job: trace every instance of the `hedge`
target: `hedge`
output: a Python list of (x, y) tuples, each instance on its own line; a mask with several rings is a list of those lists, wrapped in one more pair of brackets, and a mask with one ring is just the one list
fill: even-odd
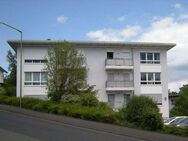
[[(95, 107), (83, 106), (79, 104), (62, 103), (57, 103), (55, 102), (42, 100), (38, 99), (23, 97), (22, 100), (22, 108), (29, 109), (42, 112), (50, 113), (68, 116), (78, 118), (96, 121), (110, 123), (117, 123), (117, 120), (115, 112), (110, 108), (108, 106), (104, 106), (104, 103), (99, 104)], [(15, 106), (19, 106), (19, 98), (6, 96), (5, 95), (1, 95), (0, 98), (0, 104), (5, 104)]]

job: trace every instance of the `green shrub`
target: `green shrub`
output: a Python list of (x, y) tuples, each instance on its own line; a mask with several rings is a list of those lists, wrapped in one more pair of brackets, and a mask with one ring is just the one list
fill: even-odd
[(48, 111), (49, 113), (58, 114), (59, 106), (59, 104), (55, 103), (50, 103), (48, 107)]
[(80, 98), (79, 95), (78, 95), (66, 94), (68, 95), (63, 95), (61, 98), (61, 102), (66, 103), (79, 103), (80, 102)]
[(80, 104), (84, 106), (89, 106), (89, 107), (93, 106), (97, 106), (99, 102), (97, 98), (96, 99), (95, 95), (88, 93), (83, 93), (85, 94), (81, 94), (80, 97)]
[(121, 110), (124, 114), (125, 119), (130, 122), (135, 124), (135, 125), (139, 126), (143, 128), (155, 130), (162, 128), (162, 117), (160, 117), (159, 110), (156, 104), (150, 98), (143, 96), (135, 96), (131, 98), (127, 105), (128, 106)]
[(6, 95), (9, 96), (16, 96), (16, 86), (10, 85), (5, 85), (4, 89), (5, 88)]
[(0, 86), (0, 95), (5, 95), (6, 93), (6, 91), (4, 87)]
[(112, 110), (111, 106), (110, 108), (109, 105), (105, 102), (99, 102), (98, 105), (99, 108), (108, 110)]
[(169, 126), (164, 126), (162, 130), (160, 131), (164, 133), (177, 135), (184, 136), (188, 136), (188, 128), (186, 127), (181, 127), (171, 126), (167, 125)]
[(36, 105), (42, 101), (42, 100), (34, 98), (27, 97), (23, 97), (22, 100), (22, 107), (28, 109), (33, 109), (35, 105)]
[(178, 106), (176, 106), (172, 108), (170, 112), (170, 117), (181, 116), (185, 116), (182, 112), (181, 108), (180, 110)]
[(161, 117), (159, 113), (154, 110), (148, 110), (150, 111), (145, 111), (143, 114), (141, 125), (142, 128), (150, 130), (154, 130), (161, 129), (163, 126), (163, 122)]
[(49, 112), (48, 109), (48, 108), (50, 104), (50, 102), (48, 101), (42, 101), (42, 100), (39, 102), (34, 105), (33, 105), (32, 109), (38, 111), (45, 112)]

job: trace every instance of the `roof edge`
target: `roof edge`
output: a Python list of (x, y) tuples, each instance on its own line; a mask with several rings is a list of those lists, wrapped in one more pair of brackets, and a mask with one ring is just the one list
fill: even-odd
[[(68, 40), (66, 41), (77, 45), (93, 45), (110, 46), (129, 46), (134, 47), (132, 46), (139, 47), (137, 46), (146, 47), (152, 46), (157, 47), (167, 47), (167, 49), (171, 49), (172, 47), (176, 46), (176, 43), (170, 43), (154, 42), (131, 42), (115, 41), (80, 41), (72, 40)], [(50, 44), (59, 43), (63, 43), (65, 40), (23, 40), (23, 45), (40, 45), (45, 44), (43, 45)], [(15, 51), (15, 48), (20, 46), (20, 40), (7, 40), (7, 42)]]

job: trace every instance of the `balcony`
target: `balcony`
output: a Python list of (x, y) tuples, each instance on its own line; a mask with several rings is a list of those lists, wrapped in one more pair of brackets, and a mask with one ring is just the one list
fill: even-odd
[(130, 91), (134, 90), (133, 81), (106, 81), (106, 91)]
[(105, 62), (105, 68), (108, 69), (133, 69), (133, 63), (132, 59), (122, 59), (116, 58), (114, 59), (106, 59)]

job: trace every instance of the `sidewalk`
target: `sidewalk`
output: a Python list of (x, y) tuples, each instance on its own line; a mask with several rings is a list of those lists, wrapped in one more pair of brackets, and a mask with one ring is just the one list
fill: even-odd
[(77, 119), (64, 116), (60, 116), (51, 114), (43, 113), (38, 112), (24, 109), (21, 109), (17, 107), (10, 106), (4, 105), (0, 105), (0, 110), (2, 110), (16, 113), (34, 117), (40, 118), (57, 122), (78, 127), (85, 128), (98, 131), (105, 132), (118, 135), (125, 136), (133, 137), (149, 141), (187, 141), (188, 139), (188, 138), (184, 137), (177, 136), (173, 135), (164, 134), (148, 131), (141, 130), (123, 127), (114, 125), (96, 122), (92, 121)]

